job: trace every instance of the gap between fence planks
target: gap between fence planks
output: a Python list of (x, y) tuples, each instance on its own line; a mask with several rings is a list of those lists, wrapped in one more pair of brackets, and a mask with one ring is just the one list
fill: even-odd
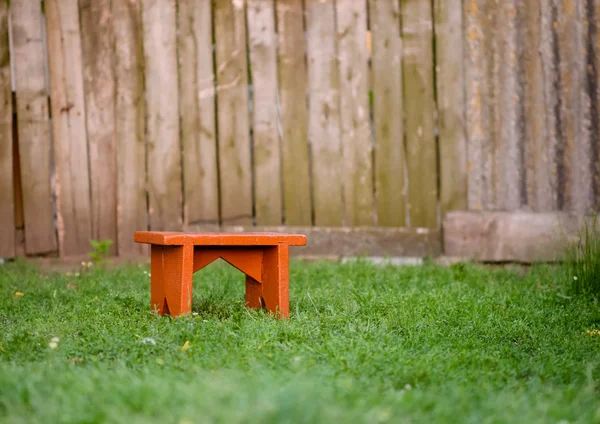
[(88, 149), (85, 118), (86, 114), (83, 90), (83, 77), (81, 39), (79, 15), (77, 0), (47, 0), (45, 4), (47, 31), (49, 73), (50, 78), (54, 155), (56, 170), (57, 221), (60, 256), (69, 256), (89, 252), (91, 235), (90, 181), (89, 176)]
[(8, 13), (6, 2), (0, 2), (0, 9), (0, 218), (0, 258), (15, 257), (15, 206), (13, 172), (13, 126), (12, 93), (10, 69), (10, 59)]
[(43, 32), (43, 16), (41, 10), (41, 3), (24, 0), (12, 0), (11, 5), (14, 78), (16, 94), (17, 126), (22, 182), (24, 224), (25, 228), (25, 248), (27, 254), (39, 254), (57, 251), (57, 242), (53, 219), (53, 204), (50, 177), (51, 145), (46, 76), (45, 72), (46, 58)]
[(115, 140), (117, 171), (117, 240), (119, 256), (130, 256), (147, 252), (147, 247), (134, 242), (132, 235), (135, 231), (148, 229), (147, 215), (145, 145), (145, 116), (143, 59), (141, 9), (140, 2), (112, 1), (112, 17), (114, 32), (115, 113)]
[(432, 41), (432, 16), (431, 3), (418, 0), (402, 0), (402, 30), (404, 45), (403, 55), (404, 105), (411, 105), (405, 109), (408, 182), (408, 206), (409, 223), (411, 227), (438, 228), (437, 175), (437, 155), (434, 128), (434, 116), (435, 110)]
[(244, 2), (219, 0), (214, 3), (214, 17), (216, 49), (218, 133), (221, 220), (225, 224), (247, 225), (252, 223), (253, 211), (251, 157), (251, 149), (249, 133), (248, 96), (248, 73), (246, 51), (246, 28), (244, 10)]
[(339, 75), (337, 57), (334, 2), (324, 2), (317, 0), (307, 0), (305, 4), (306, 10), (306, 23), (309, 109), (308, 122), (308, 137), (311, 147), (312, 169), (312, 183), (314, 216), (315, 226), (340, 226), (344, 224), (342, 173), (342, 146), (340, 130), (339, 87)]
[(253, 139), (254, 197), (256, 225), (280, 225), (282, 221), (281, 153), (278, 126), (277, 63), (274, 0), (248, 0), (247, 5), (248, 42), (250, 62), (250, 66), (252, 70), (252, 125)]
[[(117, 167), (115, 137), (115, 83), (113, 49), (114, 43), (112, 14), (110, 0), (79, 0), (82, 30), (83, 67), (87, 131), (89, 147), (90, 182), (92, 219), (92, 239), (117, 241)], [(111, 253), (117, 253), (117, 242), (111, 246)]]
[(184, 195), (184, 223), (204, 223), (219, 224), (219, 202), (217, 156), (215, 117), (215, 80), (213, 66), (212, 16), (211, 1), (193, 0), (178, 3), (178, 36), (179, 86), (181, 125)]
[(307, 74), (305, 58), (306, 48), (304, 36), (303, 13), (303, 7), (302, 0), (277, 0), (276, 4), (277, 12), (279, 59), (278, 65), (279, 77), (279, 93), (281, 106), (283, 187), (283, 197), (285, 221), (286, 225), (311, 225), (312, 212), (308, 139), (307, 133), (308, 113), (306, 97), (307, 85)]

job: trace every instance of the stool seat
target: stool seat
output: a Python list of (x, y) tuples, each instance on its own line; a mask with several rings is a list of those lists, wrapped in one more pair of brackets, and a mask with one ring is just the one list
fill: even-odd
[(134, 233), (134, 242), (151, 244), (151, 308), (162, 315), (167, 314), (174, 316), (191, 313), (192, 287), (192, 274), (216, 260), (221, 258), (246, 274), (246, 307), (264, 308), (281, 318), (289, 316), (289, 246), (306, 246), (306, 236), (298, 234), (264, 233), (223, 233), (215, 232), (197, 233), (140, 231)]
[(233, 233), (229, 232), (217, 233), (213, 232), (195, 233), (141, 231), (134, 234), (134, 242), (161, 245), (182, 245), (186, 243), (192, 243), (196, 246), (204, 245), (207, 246), (213, 245), (224, 246), (275, 246), (281, 243), (286, 243), (291, 246), (302, 246), (306, 245), (306, 236), (295, 234), (285, 234), (269, 232), (259, 232)]

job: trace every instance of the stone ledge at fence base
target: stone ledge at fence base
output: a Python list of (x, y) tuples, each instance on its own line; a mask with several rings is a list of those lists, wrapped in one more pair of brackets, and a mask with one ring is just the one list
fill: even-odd
[(576, 240), (579, 232), (584, 226), (586, 219), (591, 222), (592, 218), (582, 215), (566, 213), (499, 212), (450, 212), (445, 217), (443, 224), (444, 255), (468, 258), (476, 261), (493, 262), (521, 262), (525, 263), (542, 262), (554, 262), (562, 259), (568, 242)]

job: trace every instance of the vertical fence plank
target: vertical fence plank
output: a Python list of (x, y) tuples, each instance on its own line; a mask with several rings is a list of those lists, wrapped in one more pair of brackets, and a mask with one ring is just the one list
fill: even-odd
[(22, 182), (26, 254), (40, 254), (57, 250), (57, 243), (53, 217), (53, 207), (50, 178), (51, 148), (50, 129), (45, 70), (46, 58), (44, 44), (41, 3), (24, 0), (11, 0), (12, 30), (14, 75), (17, 105), (18, 133)]
[(8, 15), (7, 4), (3, 0), (0, 4), (0, 258), (14, 257), (15, 253), (15, 205), (13, 181), (13, 128), (12, 93), (10, 69), (10, 54), (8, 30)]
[(342, 167), (339, 106), (339, 80), (336, 45), (334, 2), (324, 2), (317, 0), (306, 0), (307, 17), (308, 83), (309, 100), (308, 135), (311, 144), (313, 193), (315, 222), (316, 226), (343, 226)]
[(248, 102), (248, 77), (246, 47), (246, 32), (244, 2), (240, 0), (216, 0), (214, 7), (214, 18), (216, 47), (218, 135), (221, 208), (221, 220), (223, 224), (247, 225), (252, 223), (252, 182), (250, 149)]
[(580, 128), (580, 134), (575, 140), (575, 151), (573, 167), (575, 171), (574, 180), (574, 190), (576, 199), (574, 209), (581, 213), (589, 214), (594, 212), (594, 174), (596, 163), (592, 156), (598, 156), (599, 118), (599, 112), (597, 106), (597, 75), (595, 55), (597, 49), (595, 36), (596, 26), (594, 4), (588, 0), (582, 0), (577, 3), (577, 42), (580, 47), (577, 71), (580, 75), (581, 81), (580, 95), (581, 111), (578, 117), (578, 124)]
[(174, 0), (150, 0), (141, 2), (143, 29), (143, 45), (145, 64), (146, 138), (148, 147), (147, 162), (150, 226), (152, 230), (175, 231), (182, 229), (183, 205), (179, 113), (178, 106), (178, 77), (176, 43), (176, 5)]
[(61, 256), (67, 256), (84, 254), (89, 251), (91, 235), (91, 219), (87, 137), (86, 133), (80, 25), (77, 0), (47, 0), (45, 5), (47, 29), (53, 136), (56, 171), (56, 186), (59, 246)]
[(467, 209), (467, 158), (464, 113), (465, 108), (464, 83), (463, 31), (462, 6), (462, 0), (436, 0), (434, 5), (436, 60), (436, 72), (438, 115), (440, 173), (440, 209), (443, 217), (447, 211), (462, 210)]
[(212, 41), (212, 20), (211, 1), (195, 0), (178, 3), (178, 55), (180, 74), (179, 90), (183, 155), (184, 189), (184, 224), (218, 224), (219, 217), (218, 177), (215, 122), (215, 98)]
[(370, 123), (368, 61), (366, 40), (367, 20), (366, 1), (344, 0), (336, 0), (336, 11), (339, 64), (340, 114), (342, 148), (343, 156), (342, 176), (344, 193), (344, 210), (345, 226), (362, 226), (373, 225), (375, 217), (373, 183), (373, 170)]
[(487, 0), (465, 0), (466, 32), (466, 56), (465, 71), (467, 106), (466, 116), (468, 157), (467, 164), (468, 190), (468, 204), (470, 210), (481, 210), (489, 207), (492, 202), (492, 172), (493, 152), (491, 144), (492, 122), (492, 115), (489, 103), (493, 93), (488, 80), (488, 70), (493, 64), (493, 57), (487, 57), (489, 38), (488, 11), (486, 6)]
[(281, 154), (279, 134), (278, 130), (277, 65), (274, 0), (248, 0), (247, 22), (248, 26), (250, 62), (253, 89), (252, 122), (254, 141), (254, 178), (256, 225), (280, 225), (282, 221)]
[(283, 184), (283, 195), (285, 222), (288, 225), (311, 225), (311, 203), (309, 154), (307, 133), (308, 113), (306, 100), (307, 76), (305, 57), (306, 51), (304, 33), (302, 0), (277, 0), (276, 4), (277, 10), (279, 57), (279, 88), (281, 108)]
[(521, 41), (519, 34), (519, 27), (522, 23), (522, 8), (517, 8), (517, 0), (507, 0), (496, 4), (494, 12), (497, 18), (497, 22), (495, 35), (498, 47), (496, 52), (499, 56), (496, 64), (498, 71), (495, 82), (497, 94), (493, 106), (497, 114), (496, 151), (495, 157), (496, 163), (496, 207), (502, 210), (518, 210), (526, 201), (526, 195), (524, 181), (524, 167), (523, 154), (524, 138), (521, 132), (523, 94), (519, 76), (521, 67), (518, 49)]
[(133, 235), (135, 231), (147, 229), (147, 213), (145, 149), (145, 114), (144, 91), (142, 34), (140, 2), (112, 1), (112, 8), (114, 35), (115, 110), (115, 139), (117, 170), (117, 203), (118, 251), (120, 256), (132, 256), (145, 252), (144, 246), (133, 241)]
[(524, 119), (526, 127), (525, 139), (526, 149), (526, 173), (528, 206), (535, 211), (552, 211), (557, 210), (556, 187), (557, 176), (556, 165), (556, 144), (557, 140), (555, 116), (554, 112), (556, 105), (555, 87), (557, 83), (556, 78), (556, 68), (553, 59), (553, 21), (550, 2), (538, 0), (527, 0), (524, 9), (526, 16), (526, 37), (524, 41), (525, 82), (524, 105)]
[(92, 221), (92, 237), (96, 240), (113, 240), (112, 253), (116, 253), (117, 221), (117, 172), (115, 146), (115, 118), (113, 49), (112, 14), (109, 0), (80, 0), (80, 6), (84, 71), (84, 81), (87, 129), (90, 161), (90, 178)]
[(591, 68), (588, 78), (590, 78), (590, 91), (592, 91), (592, 98), (591, 113), (592, 121), (591, 125), (592, 143), (592, 161), (593, 185), (594, 202), (593, 206), (597, 212), (600, 211), (600, 2), (593, 0), (587, 0), (587, 19), (590, 25), (588, 47), (588, 63)]
[(437, 191), (437, 161), (436, 142), (434, 132), (434, 113), (435, 109), (434, 90), (432, 40), (432, 12), (430, 3), (419, 0), (402, 0), (404, 48), (404, 97), (406, 106), (406, 120), (409, 220), (411, 227), (422, 227), (435, 228), (438, 224)]
[[(572, 210), (573, 202), (572, 186), (573, 182), (572, 162), (576, 127), (574, 118), (579, 114), (578, 101), (579, 93), (575, 92), (577, 88), (576, 77), (576, 64), (574, 58), (578, 56), (574, 42), (574, 24), (575, 12), (572, 1), (564, 2), (560, 0), (553, 0), (555, 18), (554, 27), (557, 40), (557, 52), (554, 59), (559, 67), (558, 86), (559, 107), (558, 118), (560, 123), (559, 138), (557, 149), (557, 163), (559, 179), (558, 196), (558, 204), (560, 209)], [(567, 10), (562, 7), (566, 2)]]
[(406, 197), (407, 193), (406, 168), (406, 155), (404, 147), (402, 87), (402, 40), (400, 34), (400, 9), (399, 2), (392, 0), (370, 0), (369, 7), (372, 41), (373, 97), (375, 136), (375, 176), (377, 207), (377, 223), (381, 226), (394, 226), (398, 227), (406, 225)]

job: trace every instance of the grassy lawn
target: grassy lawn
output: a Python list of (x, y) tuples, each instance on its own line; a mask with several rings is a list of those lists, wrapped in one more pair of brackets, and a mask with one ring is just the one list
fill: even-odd
[(108, 422), (115, 423), (196, 423), (465, 422), (600, 422), (600, 334), (587, 333), (600, 328), (599, 304), (564, 296), (564, 276), (554, 268), (536, 267), (525, 273), (471, 266), (377, 267), (361, 262), (343, 265), (330, 263), (291, 264), (291, 318), (283, 322), (243, 307), (243, 275), (225, 264), (214, 264), (195, 276), (194, 316), (178, 319), (153, 316), (149, 309), (149, 278), (145, 267), (123, 267), (112, 270), (91, 269), (78, 275), (42, 274), (22, 263), (0, 265), (0, 423)]

